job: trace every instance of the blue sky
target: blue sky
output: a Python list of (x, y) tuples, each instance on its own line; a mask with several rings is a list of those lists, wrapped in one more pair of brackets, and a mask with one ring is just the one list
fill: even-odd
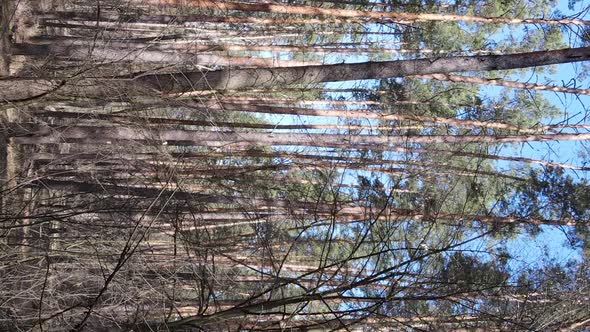
[[(507, 246), (509, 252), (513, 258), (512, 267), (518, 269), (550, 262), (560, 262), (564, 263), (572, 259), (579, 260), (581, 257), (580, 250), (570, 247), (566, 233), (567, 229), (542, 225), (542, 233), (533, 237), (524, 233), (515, 239), (508, 241)], [(585, 142), (574, 141), (562, 142), (537, 142), (506, 148), (500, 153), (509, 156), (519, 156), (580, 165), (584, 164), (586, 160), (580, 157), (579, 151), (583, 150), (582, 146)], [(570, 94), (547, 92), (542, 92), (553, 104), (559, 106), (564, 113), (555, 119), (546, 119), (546, 123), (555, 123), (567, 118), (570, 123), (588, 123), (586, 105), (590, 105), (590, 96), (577, 96)], [(541, 83), (551, 82), (556, 85), (565, 84), (571, 86), (572, 80), (581, 70), (581, 65), (578, 63), (558, 65), (554, 74), (541, 74), (533, 73), (528, 76), (518, 78), (520, 82)], [(311, 117), (272, 116), (265, 117), (272, 123), (288, 124), (299, 123), (338, 123), (338, 118)], [(567, 16), (573, 15), (590, 4), (590, 1), (581, 1), (577, 3), (573, 11), (568, 9), (568, 0), (561, 0), (555, 9)], [(347, 62), (358, 62), (370, 60), (367, 55), (332, 56), (328, 55), (327, 60), (332, 63)], [(328, 83), (328, 88), (348, 88), (374, 84), (376, 81)], [(501, 88), (493, 87), (482, 87), (481, 93), (487, 95), (496, 95)], [(588, 172), (580, 171), (568, 171), (568, 174), (577, 179), (588, 178)], [(356, 174), (364, 174), (357, 172), (353, 172), (345, 178), (345, 182), (356, 182)], [(586, 88), (590, 87), (588, 80), (575, 82), (577, 87)], [(503, 168), (511, 168), (515, 165), (500, 162), (499, 166)], [(368, 124), (374, 124), (374, 121), (366, 120)], [(579, 132), (588, 132), (585, 128)]]
[[(565, 263), (570, 260), (581, 260), (581, 250), (572, 247), (566, 234), (568, 227), (542, 226), (543, 233), (535, 236), (524, 234), (509, 243), (509, 250), (514, 259), (514, 268), (523, 268), (527, 266), (537, 267), (541, 264), (552, 263)], [(586, 161), (581, 159), (579, 153), (583, 149), (581, 145), (588, 142), (572, 141), (566, 142), (538, 143), (522, 146), (521, 154), (545, 159), (581, 165)], [(552, 103), (563, 108), (566, 117), (571, 118), (570, 123), (588, 123), (587, 115), (587, 105), (590, 105), (590, 96), (577, 96), (570, 94), (545, 92), (545, 94)], [(559, 65), (555, 74), (550, 78), (557, 84), (562, 82), (571, 83), (571, 79), (579, 73), (582, 67), (580, 63)], [(572, 12), (567, 6), (568, 1), (560, 1), (556, 9), (567, 16), (573, 15), (590, 4), (590, 1), (580, 1)], [(588, 172), (580, 171), (568, 171), (572, 177), (580, 179), (584, 178), (588, 179)], [(577, 82), (578, 87), (586, 88), (590, 86), (587, 79), (585, 82)], [(544, 82), (543, 77), (536, 77), (532, 81)], [(581, 18), (588, 19), (588, 14)]]

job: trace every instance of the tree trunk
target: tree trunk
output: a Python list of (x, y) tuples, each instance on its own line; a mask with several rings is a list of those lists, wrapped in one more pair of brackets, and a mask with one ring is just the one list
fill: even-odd
[[(98, 119), (103, 120), (145, 123), (149, 125), (162, 125), (171, 124), (210, 127), (243, 128), (279, 130), (331, 129), (360, 130), (402, 130), (403, 126), (377, 124), (373, 126), (369, 125), (335, 124), (306, 124), (280, 125), (253, 123), (226, 122), (210, 120), (196, 120), (169, 118), (115, 115), (100, 113), (64, 112), (41, 111), (33, 113), (37, 116), (60, 118), (86, 119), (91, 120)], [(252, 105), (244, 105), (245, 111), (254, 112), (260, 109), (260, 113), (323, 116), (345, 118), (367, 118), (388, 121), (412, 121), (428, 123), (432, 125), (448, 124), (461, 128), (488, 128), (512, 130), (521, 133), (537, 134), (542, 133), (543, 128), (535, 129), (526, 129), (515, 125), (498, 122), (483, 121), (438, 117), (398, 114), (385, 114), (378, 112), (372, 112), (368, 110), (329, 110), (298, 108), (276, 107)]]
[(586, 95), (590, 95), (590, 89), (578, 88), (573, 88), (546, 84), (530, 83), (507, 80), (499, 78), (483, 78), (479, 77), (445, 74), (430, 74), (428, 75), (417, 75), (414, 77), (446, 81), (490, 85), (500, 86), (510, 88), (523, 89), (538, 90), (556, 92), (568, 93)]
[[(353, 148), (369, 148), (379, 150), (386, 150), (393, 145), (413, 143), (420, 144), (453, 143), (512, 143), (538, 141), (581, 140), (590, 139), (590, 133), (529, 134), (525, 135), (496, 135), (492, 136), (474, 135), (432, 135), (390, 136), (347, 134), (286, 133), (253, 132), (178, 130), (137, 129), (121, 127), (72, 126), (60, 131), (56, 131), (43, 136), (14, 137), (16, 144), (42, 144), (72, 142), (88, 144), (107, 144), (119, 141), (142, 141), (159, 145), (176, 145), (221, 147), (230, 144), (242, 146), (267, 146), (278, 145), (301, 146), (315, 146)], [(45, 133), (49, 131), (46, 127), (41, 127), (40, 132)]]
[(134, 96), (161, 93), (174, 95), (192, 91), (205, 90), (231, 90), (255, 88), (275, 88), (293, 85), (313, 85), (317, 83), (400, 77), (415, 75), (469, 71), (505, 70), (590, 60), (590, 47), (582, 47), (557, 50), (501, 55), (463, 56), (428, 59), (402, 60), (382, 62), (373, 62), (280, 68), (226, 69), (206, 72), (200, 71), (190, 71), (178, 73), (139, 75), (133, 78), (106, 79), (83, 79), (78, 81), (26, 79), (12, 79), (0, 81), (0, 89), (3, 93), (4, 103), (30, 100), (50, 94), (66, 97), (89, 97), (122, 100), (128, 100)]
[[(265, 3), (223, 2), (207, 0), (188, 1), (187, 7), (194, 7), (211, 9), (223, 11), (228, 11), (235, 10), (245, 12), (263, 12), (275, 14), (304, 15), (318, 15), (332, 17), (344, 17), (355, 18), (359, 17), (376, 20), (382, 22), (409, 23), (431, 21), (448, 21), (482, 23), (515, 24), (565, 24), (590, 25), (590, 21), (576, 19), (515, 18), (497, 17), (487, 17), (447, 14), (374, 11), (348, 9), (326, 8), (313, 6), (295, 5), (291, 5), (275, 3)], [(172, 5), (177, 5), (182, 1), (176, 0), (149, 0), (150, 3), (161, 4), (166, 3)], [(143, 4), (147, 0), (138, 0)]]
[(427, 59), (403, 60), (394, 61), (295, 67), (287, 68), (274, 68), (234, 70), (229, 69), (225, 70), (206, 72), (188, 72), (172, 74), (163, 74), (141, 76), (134, 81), (163, 93), (181, 93), (196, 90), (215, 90), (261, 88), (271, 88), (296, 84), (309, 85), (326, 82), (332, 82), (400, 77), (423, 74), (446, 73), (465, 71), (478, 71), (503, 70), (582, 61), (590, 59), (590, 47), (577, 48), (504, 55), (466, 56)]

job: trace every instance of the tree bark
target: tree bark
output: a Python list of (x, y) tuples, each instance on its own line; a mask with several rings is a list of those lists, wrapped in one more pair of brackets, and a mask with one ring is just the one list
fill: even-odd
[(586, 95), (590, 95), (590, 89), (565, 87), (548, 84), (544, 84), (520, 82), (502, 79), (503, 78), (485, 78), (468, 76), (447, 74), (431, 74), (427, 75), (417, 75), (414, 77), (432, 79), (443, 81), (457, 82), (477, 84), (501, 86), (509, 88), (537, 90)]
[[(391, 145), (412, 143), (421, 144), (452, 143), (510, 143), (540, 141), (575, 140), (583, 140), (590, 139), (590, 133), (531, 134), (523, 135), (497, 135), (493, 136), (463, 135), (433, 135), (389, 136), (340, 134), (288, 133), (253, 132), (181, 130), (136, 129), (121, 127), (72, 126), (60, 131), (54, 131), (47, 135), (42, 136), (14, 137), (16, 144), (43, 144), (69, 142), (92, 144), (114, 143), (118, 141), (140, 141), (151, 142), (157, 145), (186, 145), (218, 147), (234, 144), (242, 146), (271, 145), (312, 146), (366, 148), (381, 150), (387, 150)], [(39, 132), (44, 133), (52, 130), (42, 126)]]
[(229, 69), (209, 72), (190, 72), (167, 74), (148, 75), (137, 78), (136, 82), (164, 93), (181, 93), (196, 90), (206, 90), (213, 89), (217, 90), (279, 87), (297, 84), (310, 85), (326, 82), (332, 82), (400, 77), (423, 74), (446, 73), (466, 71), (482, 71), (514, 69), (581, 61), (590, 59), (590, 47), (583, 47), (548, 51), (532, 52), (504, 55), (464, 56), (428, 59), (403, 60), (382, 62), (374, 62), (281, 68), (269, 68), (234, 70)]
[[(76, 119), (120, 121), (132, 123), (136, 121), (150, 125), (185, 125), (209, 127), (244, 128), (259, 129), (282, 130), (329, 129), (364, 130), (388, 130), (403, 129), (402, 125), (394, 125), (378, 124), (373, 126), (369, 125), (335, 124), (309, 124), (279, 125), (255, 123), (221, 122), (223, 121), (178, 119), (173, 118), (129, 116), (98, 113), (68, 112), (41, 111), (33, 113), (37, 116), (60, 118), (72, 118)], [(351, 111), (298, 108), (276, 107), (252, 105), (244, 105), (244, 111), (255, 112), (259, 109), (261, 113), (336, 117), (343, 118), (367, 118), (388, 121), (414, 121), (424, 123), (429, 123), (429, 127), (443, 124), (452, 125), (459, 128), (487, 128), (513, 130), (520, 133), (539, 134), (543, 132), (543, 128), (535, 129), (529, 129), (506, 123), (449, 118), (399, 114), (385, 114), (368, 110), (359, 110)]]
[(69, 98), (76, 97), (84, 97), (126, 100), (139, 95), (152, 95), (156, 93), (175, 95), (197, 90), (232, 90), (256, 88), (276, 88), (294, 85), (313, 85), (321, 83), (369, 79), (377, 79), (450, 72), (504, 70), (585, 61), (590, 59), (590, 47), (583, 47), (546, 51), (501, 55), (464, 56), (379, 62), (274, 68), (225, 69), (214, 71), (190, 71), (161, 74), (144, 74), (129, 78), (116, 78), (69, 80), (11, 79), (0, 80), (0, 89), (4, 103), (30, 100), (50, 94)]
[[(376, 20), (382, 22), (409, 23), (431, 21), (448, 21), (482, 23), (515, 24), (563, 24), (590, 25), (590, 21), (578, 19), (561, 19), (527, 18), (487, 17), (450, 14), (422, 13), (375, 11), (348, 9), (326, 8), (313, 6), (281, 4), (277, 3), (263, 3), (223, 2), (207, 0), (188, 1), (187, 6), (225, 11), (234, 10), (245, 12), (263, 12), (275, 14), (304, 15), (319, 15), (331, 17), (344, 17), (355, 18), (359, 17)], [(180, 0), (148, 0), (152, 3), (178, 5)], [(139, 0), (143, 3), (147, 2), (144, 0)]]

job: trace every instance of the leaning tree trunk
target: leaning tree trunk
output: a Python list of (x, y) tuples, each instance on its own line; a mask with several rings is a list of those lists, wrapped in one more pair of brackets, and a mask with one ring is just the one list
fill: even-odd
[(395, 136), (381, 136), (366, 134), (359, 135), (343, 134), (291, 133), (215, 131), (162, 129), (138, 129), (119, 127), (80, 126), (71, 126), (63, 130), (51, 132), (56, 128), (42, 127), (36, 132), (32, 131), (31, 136), (23, 137), (15, 137), (14, 141), (19, 144), (57, 144), (67, 142), (86, 144), (110, 144), (127, 141), (149, 142), (159, 145), (199, 146), (218, 147), (233, 144), (240, 146), (269, 146), (276, 145), (363, 148), (369, 147), (376, 150), (386, 150), (398, 144), (414, 143), (418, 144), (459, 143), (463, 144), (474, 143), (513, 143), (537, 141), (570, 141), (590, 139), (590, 133), (527, 134), (523, 135), (495, 135), (491, 136), (469, 135), (417, 135)]
[(373, 62), (279, 68), (274, 67), (239, 69), (228, 68), (214, 71), (191, 71), (160, 74), (144, 74), (134, 77), (122, 78), (86, 79), (76, 80), (8, 79), (0, 81), (0, 89), (3, 103), (31, 100), (51, 94), (60, 97), (88, 97), (125, 100), (141, 95), (152, 95), (156, 93), (172, 95), (193, 91), (212, 90), (228, 90), (258, 88), (274, 88), (295, 85), (312, 85), (320, 83), (370, 79), (377, 79), (427, 74), (473, 71), (505, 70), (590, 60), (590, 47), (582, 47), (547, 51), (542, 51), (502, 55), (464, 56), (426, 59), (403, 60), (380, 62)]
[[(313, 6), (299, 5), (292, 5), (276, 3), (256, 3), (222, 2), (207, 0), (189, 1), (186, 7), (194, 7), (225, 11), (260, 12), (275, 14), (304, 15), (319, 15), (328, 17), (327, 21), (332, 17), (341, 17), (356, 18), (361, 17), (367, 20), (391, 22), (405, 24), (417, 22), (433, 21), (486, 23), (507, 24), (566, 24), (589, 25), (590, 21), (578, 19), (518, 18), (496, 17), (488, 17), (448, 14), (375, 11), (349, 9), (325, 8)], [(165, 3), (172, 5), (179, 5), (183, 1), (175, 0), (147, 0), (157, 5)], [(140, 0), (144, 4), (146, 0)]]

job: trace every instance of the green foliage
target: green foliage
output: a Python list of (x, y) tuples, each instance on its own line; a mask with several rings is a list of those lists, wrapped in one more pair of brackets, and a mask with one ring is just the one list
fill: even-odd
[(555, 117), (561, 113), (562, 111), (548, 100), (543, 94), (534, 91), (520, 90), (516, 89), (510, 90), (506, 89), (501, 91), (497, 97), (490, 98), (480, 105), (468, 110), (466, 117), (470, 119), (485, 121), (498, 121), (516, 125), (523, 128), (531, 128), (537, 126), (542, 123), (547, 119)]
[(542, 170), (531, 170), (529, 181), (523, 183), (517, 186), (516, 192), (517, 214), (528, 217), (555, 219), (571, 219), (581, 221), (588, 221), (590, 218), (590, 185), (586, 179), (576, 181), (561, 168), (548, 167)]
[(506, 270), (505, 261), (492, 261), (482, 262), (480, 258), (460, 252), (454, 252), (447, 260), (446, 264), (440, 273), (440, 278), (442, 283), (447, 285), (456, 291), (461, 290), (467, 290), (471, 291), (479, 289), (490, 292), (496, 289), (504, 287), (509, 277), (509, 273)]
[[(381, 81), (381, 88), (390, 92), (380, 97), (383, 104), (389, 111), (393, 113), (430, 116), (455, 117), (460, 108), (478, 101), (478, 88), (470, 84), (418, 79), (412, 78), (406, 78), (402, 79), (390, 79)], [(414, 104), (396, 104), (396, 102), (417, 102)]]

